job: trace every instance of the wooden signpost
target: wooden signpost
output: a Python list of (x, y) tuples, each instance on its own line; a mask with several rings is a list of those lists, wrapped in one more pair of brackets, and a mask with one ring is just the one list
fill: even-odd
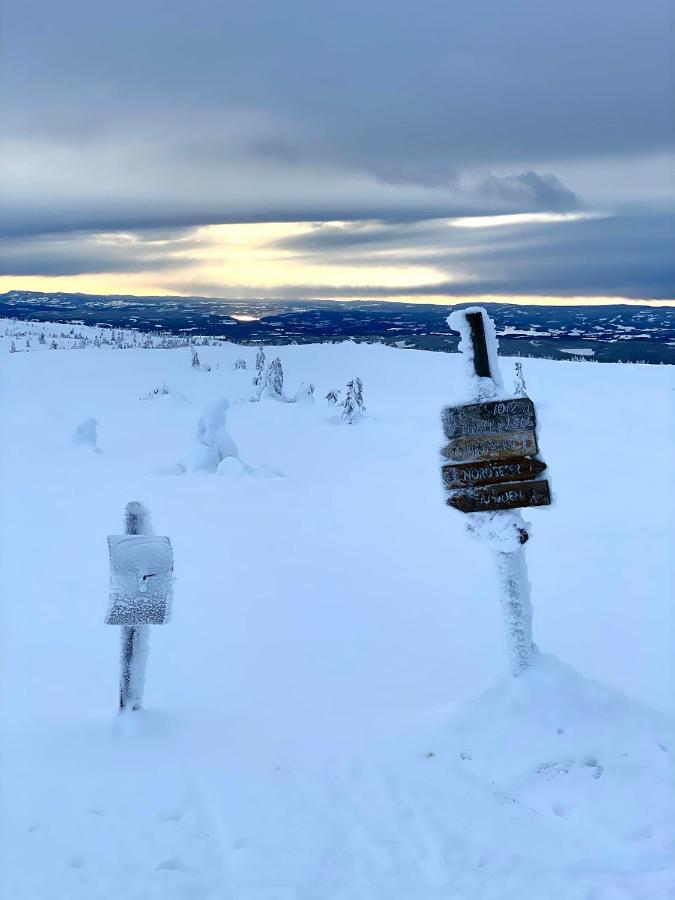
[(108, 536), (110, 560), (110, 603), (105, 622), (109, 624), (121, 626), (121, 657), (119, 709), (139, 710), (142, 704), (149, 639), (149, 624), (165, 624), (170, 618), (173, 584), (173, 555), (169, 538), (154, 535), (148, 510), (139, 502), (130, 502), (125, 509), (125, 534)]
[(443, 430), (448, 443), (441, 448), (441, 473), (448, 505), (471, 516), (470, 530), (490, 542), (495, 553), (500, 592), (505, 619), (511, 672), (517, 676), (527, 668), (536, 649), (532, 641), (532, 613), (524, 547), (530, 532), (518, 509), (525, 507), (545, 506), (551, 503), (549, 482), (541, 476), (547, 466), (539, 457), (536, 412), (532, 400), (521, 393), (514, 397), (503, 389), (497, 358), (497, 343), (493, 324), (482, 307), (455, 311), (448, 319), (448, 325), (461, 333), (460, 350), (465, 356), (468, 366), (467, 374), (474, 402), (445, 408), (441, 415)]

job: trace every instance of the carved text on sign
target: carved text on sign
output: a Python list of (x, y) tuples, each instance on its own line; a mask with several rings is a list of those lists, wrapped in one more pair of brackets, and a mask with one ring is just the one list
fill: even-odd
[(535, 430), (536, 420), (534, 405), (528, 397), (507, 400), (447, 407), (442, 412), (442, 420), (445, 436), (450, 439), (480, 435), (519, 433)]
[(452, 490), (459, 488), (505, 482), (526, 480), (534, 478), (543, 472), (546, 468), (546, 464), (540, 460), (527, 457), (516, 457), (512, 459), (500, 461), (468, 463), (442, 466), (441, 471), (444, 485), (447, 489)]
[(488, 512), (526, 507), (532, 507), (549, 505), (551, 501), (549, 485), (547, 480), (516, 482), (488, 485), (457, 490), (446, 500), (447, 504), (465, 513), (474, 512)]
[(453, 439), (446, 446), (441, 449), (441, 454), (447, 461), (462, 463), (489, 461), (525, 456), (535, 456), (538, 451), (535, 431), (527, 431), (522, 433), (487, 435), (480, 435), (473, 437), (461, 437)]

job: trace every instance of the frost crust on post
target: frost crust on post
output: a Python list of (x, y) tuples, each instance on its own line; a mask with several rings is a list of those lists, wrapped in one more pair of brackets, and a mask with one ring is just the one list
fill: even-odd
[[(484, 307), (475, 306), (453, 311), (445, 320), (451, 329), (460, 333), (459, 350), (462, 356), (469, 397), (477, 400), (500, 399), (510, 396), (504, 389), (499, 367), (498, 354), (498, 341), (494, 324)], [(482, 313), (491, 378), (478, 376), (475, 371), (473, 345), (471, 337), (471, 329), (466, 316), (471, 313)]]
[(164, 624), (170, 619), (173, 590), (173, 556), (169, 537), (145, 534), (109, 535), (108, 540), (110, 559), (110, 604), (105, 620), (106, 624), (133, 626), (149, 624)]
[(521, 547), (527, 540), (529, 536), (529, 524), (523, 519), (522, 514), (515, 511), (503, 511), (472, 513), (466, 514), (466, 524), (467, 532), (473, 537), (489, 545), (492, 549), (504, 552), (512, 552)]
[(538, 650), (532, 639), (532, 608), (529, 583), (523, 547), (507, 552), (495, 551), (497, 575), (500, 601), (503, 613), (509, 662), (512, 675), (518, 676), (529, 667)]

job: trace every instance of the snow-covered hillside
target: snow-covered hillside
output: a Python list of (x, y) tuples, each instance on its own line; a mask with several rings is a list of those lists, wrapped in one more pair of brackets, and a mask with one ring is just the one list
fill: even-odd
[[(199, 369), (186, 348), (112, 350), (85, 327), (59, 338), (72, 327), (1, 322), (0, 332), (1, 454), (0, 574), (2, 659), (0, 893), (4, 900), (615, 900), (664, 900), (675, 897), (674, 677), (672, 415), (673, 368), (524, 360), (528, 392), (537, 404), (542, 454), (548, 464), (556, 505), (524, 513), (534, 530), (527, 549), (540, 658), (527, 675), (509, 677), (490, 553), (465, 533), (463, 516), (445, 506), (439, 478), (440, 408), (462, 395), (460, 356), (355, 344), (266, 347), (267, 361), (280, 356), (289, 398), (304, 383), (303, 402), (251, 401), (256, 349), (232, 345), (198, 346)], [(104, 625), (108, 588), (107, 535), (121, 532), (124, 505), (139, 499), (151, 510), (156, 532), (173, 540), (176, 579), (173, 621), (152, 627), (144, 711), (117, 716), (119, 628)], [(227, 397), (227, 430), (243, 463), (220, 465), (220, 474), (192, 470), (200, 416)], [(324, 397), (359, 375), (368, 416), (348, 426)], [(73, 441), (79, 425), (96, 419), (96, 441)], [(504, 381), (512, 381), (512, 362), (502, 359)]]

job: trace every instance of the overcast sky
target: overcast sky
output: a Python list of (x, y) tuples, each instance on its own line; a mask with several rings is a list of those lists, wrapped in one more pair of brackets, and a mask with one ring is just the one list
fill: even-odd
[(0, 288), (194, 294), (230, 297), (400, 297), (437, 300), (469, 296), (675, 299), (675, 20), (671, 0), (508, 0), (388, 0), (276, 0), (235, 3), (227, 0), (119, 0), (115, 4), (66, 0), (7, 0), (2, 13), (0, 62), (1, 152), (3, 208)]

